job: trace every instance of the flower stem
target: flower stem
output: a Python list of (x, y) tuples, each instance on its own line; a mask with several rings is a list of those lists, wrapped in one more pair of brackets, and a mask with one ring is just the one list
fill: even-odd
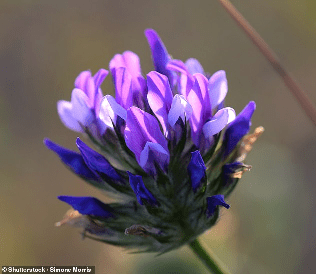
[(243, 30), (249, 37), (255, 45), (261, 52), (270, 63), (275, 70), (280, 76), (283, 80), (285, 84), (295, 97), (305, 112), (309, 117), (316, 126), (316, 108), (308, 97), (305, 92), (298, 84), (294, 78), (285, 68), (281, 63), (277, 56), (269, 46), (263, 39), (259, 34), (241, 14), (234, 6), (229, 0), (219, 0), (219, 1), (229, 14)]
[(219, 260), (211, 251), (207, 252), (206, 251), (202, 246), (198, 240), (199, 239), (195, 239), (194, 241), (189, 244), (189, 245), (192, 250), (212, 273), (217, 274), (225, 274), (230, 273), (220, 266), (221, 265)]

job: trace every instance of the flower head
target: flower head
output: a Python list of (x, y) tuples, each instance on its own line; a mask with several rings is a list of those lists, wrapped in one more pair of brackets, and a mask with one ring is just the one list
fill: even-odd
[(81, 72), (76, 79), (71, 101), (58, 101), (58, 112), (63, 123), (72, 130), (86, 133), (96, 148), (92, 149), (78, 137), (77, 142), (78, 152), (71, 151), (56, 144), (47, 139), (43, 143), (57, 154), (67, 167), (88, 183), (115, 196), (119, 201), (115, 203), (106, 204), (95, 198), (87, 197), (59, 196), (60, 200), (70, 205), (73, 209), (59, 225), (65, 223), (83, 227), (86, 236), (106, 243), (148, 251), (165, 252), (192, 241), (200, 234), (214, 225), (218, 218), (220, 206), (230, 208), (226, 200), (244, 171), (249, 170), (251, 166), (241, 163), (250, 149), (244, 145), (252, 145), (247, 136), (251, 123), (251, 117), (255, 109), (255, 103), (251, 102), (236, 117), (234, 109), (225, 106), (224, 102), (228, 89), (225, 71), (220, 70), (209, 77), (196, 59), (191, 58), (184, 62), (172, 58), (155, 30), (146, 30), (145, 34), (151, 50), (155, 70), (143, 76), (138, 55), (129, 51), (114, 56), (109, 65), (115, 89), (115, 97), (109, 95), (103, 96), (100, 86), (109, 71), (101, 69), (93, 77), (90, 71)]

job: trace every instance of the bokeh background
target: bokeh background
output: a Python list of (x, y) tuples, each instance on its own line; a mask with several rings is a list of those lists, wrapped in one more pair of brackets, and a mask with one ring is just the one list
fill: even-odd
[[(229, 92), (226, 103), (238, 112), (251, 100), (257, 101), (257, 109), (253, 118), (253, 127), (262, 125), (267, 129), (247, 158), (247, 163), (253, 165), (251, 172), (246, 173), (230, 199), (231, 209), (222, 211), (221, 220), (213, 229), (201, 236), (208, 249), (212, 249), (231, 271), (237, 273), (316, 273), (316, 189), (315, 176), (316, 137), (315, 128), (273, 69), (223, 9), (217, 1), (161, 0), (115, 1), (89, 0), (0, 0), (0, 7), (0, 204), (0, 265), (96, 265), (96, 273), (203, 273), (208, 272), (186, 247), (159, 257), (153, 254), (130, 254), (122, 249), (87, 240), (82, 241), (79, 230), (65, 226), (60, 228), (54, 227), (54, 223), (62, 218), (69, 206), (55, 199), (59, 195), (89, 195), (104, 199), (104, 197), (67, 170), (53, 153), (44, 147), (42, 140), (47, 137), (64, 146), (74, 149), (77, 134), (65, 128), (60, 121), (56, 109), (56, 102), (60, 99), (69, 100), (75, 77), (83, 70), (89, 69), (94, 73), (100, 68), (106, 68), (113, 55), (130, 49), (140, 56), (144, 75), (152, 69), (151, 56), (143, 32), (147, 27), (157, 30), (173, 58), (185, 60), (190, 57), (198, 58), (207, 72), (213, 73), (220, 69), (226, 70), (229, 86)], [(289, 0), (241, 1), (233, 0), (236, 6), (276, 52), (284, 64), (296, 77), (306, 90), (311, 100), (316, 103), (315, 83), (316, 69), (316, 0)], [(114, 92), (109, 76), (102, 86), (104, 94)]]

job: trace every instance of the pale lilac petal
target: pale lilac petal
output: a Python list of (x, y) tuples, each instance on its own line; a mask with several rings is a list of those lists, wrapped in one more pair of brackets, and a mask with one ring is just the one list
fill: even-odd
[(209, 84), (208, 86), (209, 90), (210, 102), (212, 110), (216, 110), (215, 109), (225, 98), (228, 91), (228, 86), (225, 71), (221, 70), (213, 74), (209, 80)]
[(139, 163), (146, 173), (153, 174), (157, 174), (156, 168), (155, 165), (159, 166), (161, 170), (165, 171), (169, 163), (170, 157), (168, 151), (165, 150), (160, 144), (151, 142), (146, 142), (146, 144), (143, 150), (140, 155), (140, 159)]
[(188, 59), (185, 63), (185, 65), (190, 74), (200, 73), (204, 75), (205, 75), (205, 74), (204, 70), (202, 66), (197, 59), (193, 58)]
[(173, 129), (175, 129), (175, 125), (180, 117), (185, 124), (185, 120), (189, 120), (191, 116), (193, 111), (192, 107), (185, 99), (182, 95), (176, 95), (174, 96), (170, 110), (168, 116), (168, 121), (170, 125)]
[(67, 101), (61, 100), (57, 102), (57, 108), (59, 116), (63, 124), (68, 128), (74, 131), (79, 132), (83, 132), (83, 130), (76, 119), (72, 116), (72, 106), (71, 102)]
[(234, 110), (230, 107), (226, 107), (218, 111), (211, 120), (206, 123), (203, 127), (203, 132), (206, 139), (210, 139), (214, 135), (218, 133), (223, 130), (228, 123), (234, 119), (236, 115)]
[(162, 133), (160, 129), (159, 124), (156, 118), (150, 114), (134, 106), (127, 110), (127, 116), (125, 132), (125, 138), (126, 144), (130, 150), (134, 153), (136, 158), (139, 163), (140, 159), (140, 155), (148, 141), (151, 142), (160, 144), (168, 152), (168, 145), (167, 141)]
[(162, 126), (164, 134), (166, 135), (167, 129), (168, 113), (171, 107), (172, 101), (172, 97), (173, 97), (171, 89), (169, 85), (168, 79), (166, 76), (154, 71), (147, 74), (148, 95), (147, 96), (148, 102), (152, 110), (160, 122)]
[(124, 120), (126, 120), (126, 111), (122, 106), (118, 104), (114, 98), (110, 95), (106, 95), (102, 100), (98, 118), (100, 126), (100, 131), (102, 135), (105, 132), (107, 128), (109, 128), (113, 129), (113, 123), (116, 124), (117, 116), (121, 117)]
[(129, 107), (133, 106), (133, 102), (132, 83), (132, 76), (128, 71), (126, 68), (122, 67), (115, 69), (115, 76), (116, 82), (115, 80), (116, 99), (119, 104), (126, 109), (130, 108)]
[[(234, 120), (235, 120), (236, 116), (235, 110), (232, 108), (227, 107), (228, 109), (228, 124)], [(223, 109), (225, 109), (224, 107)]]
[(184, 63), (180, 60), (170, 60), (167, 65), (167, 69), (177, 72), (181, 74), (180, 79), (180, 93), (186, 98), (188, 94), (192, 88), (194, 84), (194, 78), (187, 69)]
[(101, 88), (99, 88), (96, 92), (94, 100), (94, 106), (95, 114), (96, 116), (99, 112), (101, 104), (101, 102), (103, 98), (103, 94)]
[(72, 116), (82, 125), (86, 127), (88, 127), (93, 121), (95, 117), (92, 111), (92, 107), (90, 104), (89, 99), (85, 93), (81, 90), (76, 88), (72, 91), (71, 101), (72, 107)]

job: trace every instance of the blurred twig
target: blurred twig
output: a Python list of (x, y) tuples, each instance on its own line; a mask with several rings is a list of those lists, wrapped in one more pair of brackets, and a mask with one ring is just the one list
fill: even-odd
[(309, 99), (303, 89), (299, 86), (295, 80), (291, 75), (284, 67), (280, 62), (277, 56), (264, 40), (262, 38), (250, 24), (238, 11), (229, 0), (219, 0), (223, 6), (230, 15), (245, 32), (262, 53), (268, 60), (275, 70), (280, 76), (283, 80), (285, 84), (288, 88), (294, 95), (302, 107), (305, 112), (309, 117), (316, 126), (316, 108)]

